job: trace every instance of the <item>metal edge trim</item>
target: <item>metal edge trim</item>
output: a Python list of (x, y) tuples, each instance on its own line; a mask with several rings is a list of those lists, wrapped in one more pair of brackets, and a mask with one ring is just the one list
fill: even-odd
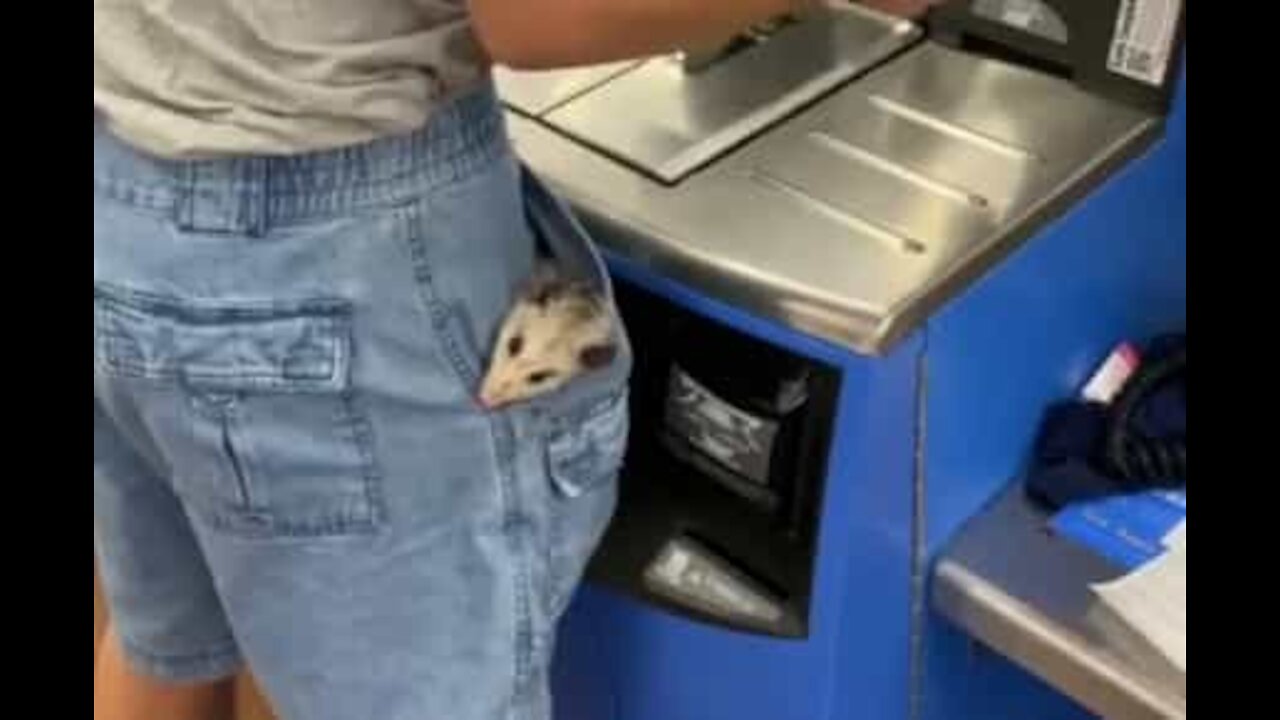
[(1164, 703), (1151, 692), (1119, 675), (1115, 670), (1090, 655), (1080, 653), (1052, 632), (1053, 621), (956, 562), (945, 558), (934, 568), (932, 605), (942, 616), (982, 643), (1053, 686), (1091, 711), (1105, 717), (1123, 717), (1127, 720), (1185, 718), (1185, 713)]
[(954, 270), (939, 276), (889, 311), (879, 334), (864, 341), (874, 354), (883, 355), (900, 340), (928, 319), (939, 308), (954, 300), (1009, 256), (1022, 247), (1037, 233), (1066, 215), (1068, 211), (1154, 146), (1164, 135), (1165, 119), (1152, 117), (1138, 125), (1074, 174), (1065, 177), (1060, 184), (1060, 189), (1047, 195), (1040, 201), (1029, 206), (998, 233), (995, 241), (979, 245), (953, 262)]

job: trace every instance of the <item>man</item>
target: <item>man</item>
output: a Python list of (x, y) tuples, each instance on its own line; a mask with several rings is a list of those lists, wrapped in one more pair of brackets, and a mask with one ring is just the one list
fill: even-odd
[[(628, 352), (619, 353), (611, 365), (535, 402), (488, 413), (473, 397), (489, 341), (534, 256), (532, 217), (548, 219), (538, 233), (590, 261), (582, 268), (608, 288), (593, 246), (513, 156), (488, 76), (491, 63), (535, 69), (606, 61), (704, 45), (769, 16), (805, 9), (801, 0), (94, 0), (94, 547), (113, 616), (95, 679), (95, 720), (184, 720), (229, 717), (229, 676), (247, 663), (284, 720), (513, 720), (549, 717), (547, 671), (555, 626), (614, 507), (616, 474), (625, 447)], [(878, 0), (871, 4), (906, 15), (919, 13), (928, 0)]]

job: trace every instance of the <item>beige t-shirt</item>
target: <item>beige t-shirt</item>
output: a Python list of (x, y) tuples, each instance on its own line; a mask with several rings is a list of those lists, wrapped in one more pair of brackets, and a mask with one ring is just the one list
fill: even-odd
[(238, 154), (283, 154), (338, 147), (421, 128), (434, 107), (451, 94), (483, 79), (488, 67), (469, 26), (465, 0), (94, 0), (94, 110), (125, 140), (155, 154), (180, 158)]

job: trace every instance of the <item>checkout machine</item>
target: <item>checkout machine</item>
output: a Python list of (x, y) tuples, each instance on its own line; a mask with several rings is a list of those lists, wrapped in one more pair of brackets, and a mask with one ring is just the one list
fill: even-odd
[(499, 87), (518, 154), (572, 204), (606, 255), (636, 351), (632, 437), (617, 513), (561, 631), (555, 682), (558, 720), (946, 720), (1087, 717), (1087, 713), (937, 620), (928, 601), (930, 564), (957, 529), (1015, 477), (1045, 405), (1074, 387), (1116, 340), (1178, 327), (1185, 319), (1185, 94), (1178, 93), (1186, 12), (1181, 0), (953, 0), (917, 24), (851, 4), (768, 23), (715, 50), (549, 72), (499, 72)]

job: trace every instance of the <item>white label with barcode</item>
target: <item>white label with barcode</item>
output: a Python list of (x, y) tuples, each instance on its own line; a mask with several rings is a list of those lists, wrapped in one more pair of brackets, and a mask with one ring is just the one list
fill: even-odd
[(1164, 79), (1169, 61), (1182, 4), (1182, 0), (1120, 0), (1115, 34), (1112, 42), (1108, 59), (1108, 69), (1115, 73), (1154, 85), (1160, 85)]

